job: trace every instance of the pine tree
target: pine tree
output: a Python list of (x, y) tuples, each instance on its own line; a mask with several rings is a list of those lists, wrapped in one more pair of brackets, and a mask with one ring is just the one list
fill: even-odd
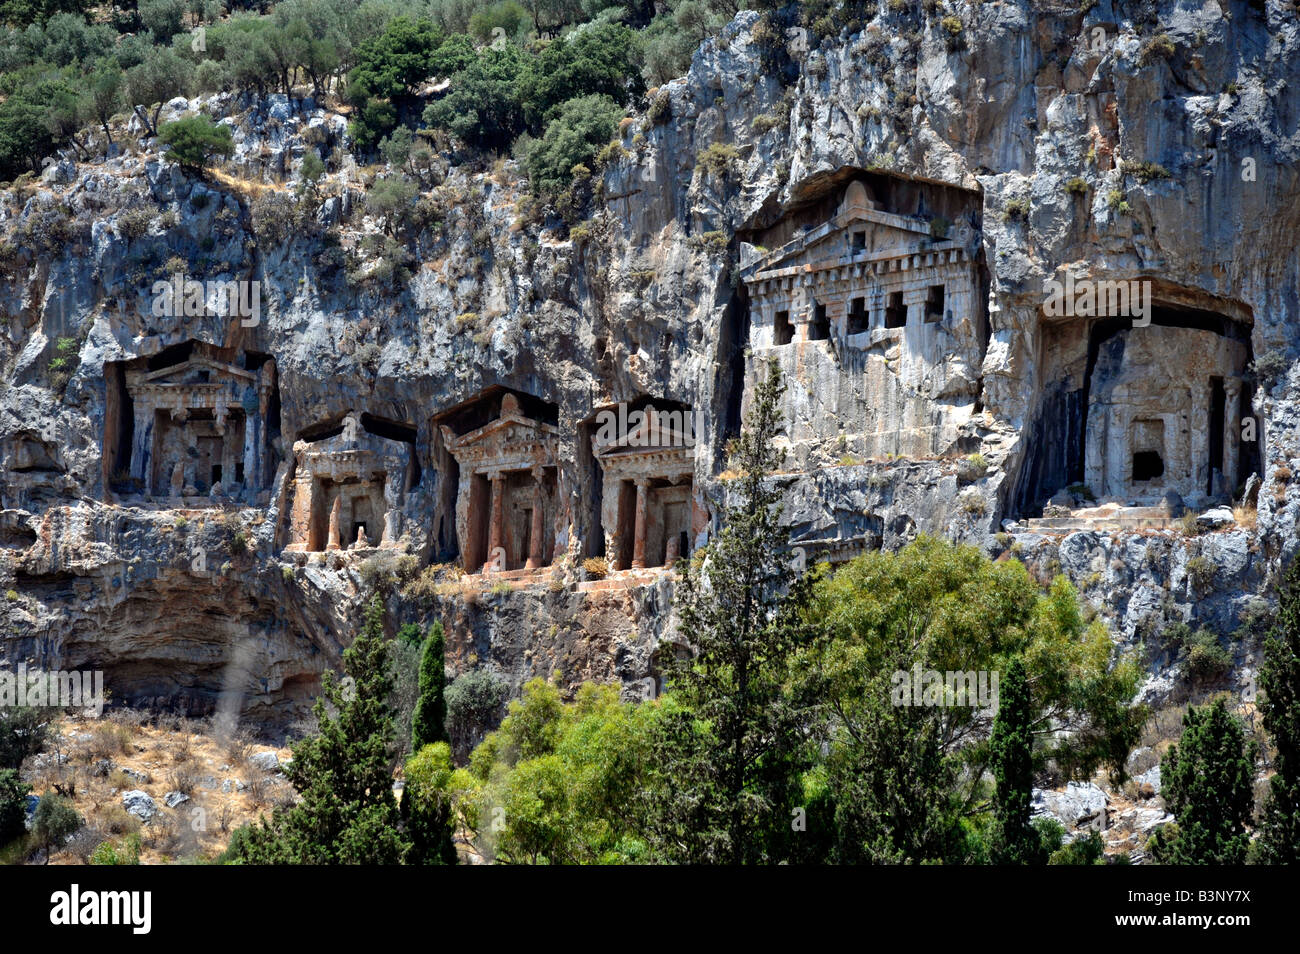
[(445, 643), (444, 630), (441, 622), (435, 622), (431, 628), (425, 642), (420, 664), (419, 683), (419, 693), (412, 721), (412, 753), (418, 753), (427, 745), (450, 741), (446, 728), (447, 709), (445, 699)]
[(992, 769), (995, 780), (994, 815), (996, 822), (993, 849), (995, 862), (1001, 864), (1041, 864), (1040, 838), (1029, 822), (1033, 775), (1031, 718), (1033, 711), (1027, 674), (1022, 660), (1018, 657), (1011, 661), (999, 687), (997, 712), (990, 741)]
[(1259, 861), (1269, 864), (1300, 864), (1300, 558), (1289, 566), (1280, 594), (1278, 618), (1264, 645), (1264, 662), (1260, 669), (1259, 684), (1262, 693), (1259, 703), (1264, 725), (1276, 748), (1276, 774), (1272, 777), (1259, 828), (1257, 847)]
[(384, 638), (382, 601), (377, 597), (370, 602), (362, 632), (343, 655), (346, 678), (342, 683), (330, 672), (325, 672), (315, 710), (320, 733), (296, 744), (286, 774), (300, 794), (300, 801), (287, 811), (277, 811), (271, 822), (237, 832), (226, 855), (232, 860), (257, 864), (393, 864), (401, 862), (410, 845), (402, 832), (390, 769), (393, 716), (388, 701), (390, 687), (386, 663), (387, 643)]
[(1253, 814), (1254, 744), (1246, 744), (1244, 727), (1227, 709), (1221, 697), (1208, 706), (1189, 710), (1183, 721), (1184, 729), (1179, 743), (1171, 748), (1161, 763), (1162, 794), (1178, 825), (1178, 835), (1160, 851), (1160, 861), (1176, 864), (1224, 865), (1243, 864), (1250, 841), (1245, 829)]
[(741, 475), (729, 489), (722, 529), (711, 544), (693, 557), (679, 584), (680, 634), (695, 650), (694, 659), (681, 661), (669, 672), (669, 690), (686, 707), (680, 720), (668, 720), (661, 746), (666, 763), (657, 768), (664, 783), (653, 811), (660, 849), (673, 861), (737, 863), (771, 860), (772, 845), (784, 836), (799, 774), (792, 760), (804, 739), (807, 713), (787, 692), (788, 665), (801, 640), (798, 608), (804, 599), (787, 560), (789, 533), (780, 523), (780, 489), (769, 479), (785, 456), (773, 443), (780, 426), (779, 400), (785, 388), (774, 361), (758, 384), (735, 454)]

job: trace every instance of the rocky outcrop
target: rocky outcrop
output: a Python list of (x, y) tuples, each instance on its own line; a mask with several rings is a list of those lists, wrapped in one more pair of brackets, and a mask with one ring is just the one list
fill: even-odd
[[(343, 117), (308, 99), (172, 101), (167, 116), (202, 107), (234, 128), (233, 170), (198, 181), (167, 161), (138, 128), (95, 163), (60, 162), (4, 195), (0, 421), (0, 619), (5, 659), (105, 670), (116, 699), (239, 711), (264, 722), (289, 719), (354, 632), (361, 602), (378, 586), (400, 619), (443, 618), (454, 670), (491, 664), (516, 688), (534, 674), (622, 681), (631, 693), (653, 691), (655, 645), (672, 631), (671, 581), (582, 591), (582, 560), (599, 556), (619, 527), (602, 509), (591, 427), (597, 409), (650, 398), (698, 412), (689, 547), (708, 539), (724, 496), (726, 459), (762, 349), (770, 347), (790, 379), (786, 516), (807, 559), (838, 559), (937, 532), (1072, 578), (1125, 645), (1137, 646), (1174, 619), (1245, 634), (1230, 679), (1248, 680), (1255, 658), (1248, 621), (1297, 542), (1300, 404), (1292, 343), (1300, 285), (1290, 241), (1300, 223), (1295, 115), (1300, 28), (1288, 4), (1098, 3), (1065, 9), (1021, 2), (956, 5), (958, 29), (918, 10), (882, 9), (861, 31), (826, 37), (777, 30), (750, 10), (701, 46), (687, 75), (651, 93), (594, 183), (591, 216), (575, 227), (534, 214), (514, 162), (453, 164), (416, 210), (429, 223), (394, 251), (363, 202), (368, 173), (350, 157)], [(1247, 354), (1256, 368), (1220, 422), (1197, 426), (1209, 456), (1236, 413), (1255, 427), (1240, 446), (1241, 480), (1256, 471), (1257, 512), (1240, 525), (1214, 517), (1199, 536), (1174, 528), (1054, 531), (1025, 523), (1084, 472), (1089, 397), (1133, 383), (1122, 361), (1096, 364), (1096, 350), (1142, 331), (1207, 326), (1239, 343), (1222, 374), (1238, 375)], [(880, 329), (854, 332), (851, 293), (823, 338), (810, 301), (812, 336), (783, 345), (759, 338), (744, 275), (771, 247), (797, 245), (837, 215), (850, 182), (872, 189), (876, 224), (911, 236), (895, 260), (932, 265), (951, 225), (973, 288), (967, 314), (933, 313), (956, 350), (925, 344), (883, 304)], [(521, 583), (466, 585), (435, 569), (423, 597), (409, 586), (428, 565), (457, 558), (457, 467), (440, 431), (448, 417), (474, 428), (474, 402), (504, 391), (532, 401), (554, 431), (559, 552), (544, 574)], [(205, 452), (207, 504), (180, 508), (131, 483), (126, 376), (176, 367), (192, 341), (209, 347), (234, 381), (274, 363), (274, 395), (195, 430), (196, 441), (227, 421), (261, 421), (268, 471), (263, 498), (229, 492), (236, 451)], [(401, 514), (391, 529), (355, 511), (341, 550), (282, 557), (293, 527), (330, 518), (295, 506), (296, 467), (349, 420), (417, 463), (367, 506)], [(1069, 274), (1082, 281), (1150, 282), (1155, 322), (1116, 334), (1078, 314), (1048, 314), (1046, 290)], [(155, 289), (180, 268), (206, 295), (199, 314), (165, 314)], [(1174, 698), (1184, 684), (1174, 655), (1150, 653), (1148, 698)], [(1116, 454), (1150, 454), (1161, 429), (1126, 410)], [(257, 316), (212, 308), (208, 293), (231, 282), (257, 283)], [(296, 199), (296, 167), (312, 147), (330, 168), (319, 194)], [(1189, 488), (1217, 500), (1238, 490), (1203, 460)], [(1176, 381), (1158, 387), (1170, 435), (1181, 420)], [(930, 322), (926, 288), (907, 288), (907, 321)], [(1156, 355), (1177, 370), (1190, 345), (1174, 343)]]

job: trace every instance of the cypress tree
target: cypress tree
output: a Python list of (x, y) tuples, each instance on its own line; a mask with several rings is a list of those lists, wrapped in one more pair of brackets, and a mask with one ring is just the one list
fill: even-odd
[(1268, 864), (1300, 864), (1300, 558), (1289, 566), (1280, 594), (1279, 616), (1265, 643), (1259, 682), (1262, 693), (1259, 703), (1264, 725), (1276, 748), (1275, 769), (1261, 819), (1258, 843), (1259, 860)]
[(421, 659), (418, 686), (418, 695), (412, 720), (412, 753), (418, 753), (427, 745), (443, 742), (450, 742), (445, 725), (447, 712), (445, 697), (445, 641), (443, 625), (435, 621), (425, 642)]
[(1031, 721), (1032, 709), (1029, 683), (1023, 661), (1018, 657), (1012, 660), (999, 686), (998, 707), (990, 742), (993, 774), (995, 779), (994, 813), (996, 824), (994, 839), (994, 860), (1000, 864), (1041, 864), (1040, 837), (1030, 824), (1030, 808), (1033, 778)]
[(1162, 791), (1169, 809), (1177, 817), (1178, 835), (1160, 849), (1159, 860), (1173, 864), (1228, 865), (1244, 863), (1249, 842), (1245, 827), (1252, 817), (1255, 744), (1246, 744), (1244, 727), (1227, 709), (1221, 697), (1208, 706), (1189, 710), (1183, 721), (1184, 730), (1180, 742), (1167, 752), (1161, 764)]

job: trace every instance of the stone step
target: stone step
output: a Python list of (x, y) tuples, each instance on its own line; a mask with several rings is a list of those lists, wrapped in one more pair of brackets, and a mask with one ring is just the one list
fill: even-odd
[(632, 589), (654, 584), (666, 573), (673, 572), (660, 567), (659, 569), (618, 571), (605, 578), (580, 582), (577, 586), (578, 592), (597, 592)]
[(1027, 518), (1024, 522), (1030, 530), (1063, 532), (1068, 531), (1110, 531), (1152, 529), (1167, 529), (1175, 526), (1175, 521), (1166, 515), (1145, 517), (1124, 515), (1120, 516), (1087, 518), (1083, 517)]

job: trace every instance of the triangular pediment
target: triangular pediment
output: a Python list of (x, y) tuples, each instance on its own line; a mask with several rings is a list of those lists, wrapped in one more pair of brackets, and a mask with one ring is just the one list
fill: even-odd
[(766, 254), (746, 270), (746, 278), (751, 280), (853, 263), (885, 260), (946, 247), (951, 243), (933, 238), (929, 221), (916, 217), (902, 216), (871, 209), (854, 208), (843, 212), (821, 226), (806, 231), (787, 244)]
[(201, 357), (194, 357), (181, 363), (163, 368), (144, 376), (141, 383), (154, 387), (165, 386), (189, 387), (236, 382), (240, 384), (255, 383), (257, 378), (255, 373), (224, 363)]
[(459, 449), (489, 443), (504, 443), (515, 444), (550, 441), (558, 435), (558, 430), (555, 426), (534, 420), (517, 413), (504, 413), (497, 420), (458, 437), (451, 437), (448, 441), (449, 446)]

